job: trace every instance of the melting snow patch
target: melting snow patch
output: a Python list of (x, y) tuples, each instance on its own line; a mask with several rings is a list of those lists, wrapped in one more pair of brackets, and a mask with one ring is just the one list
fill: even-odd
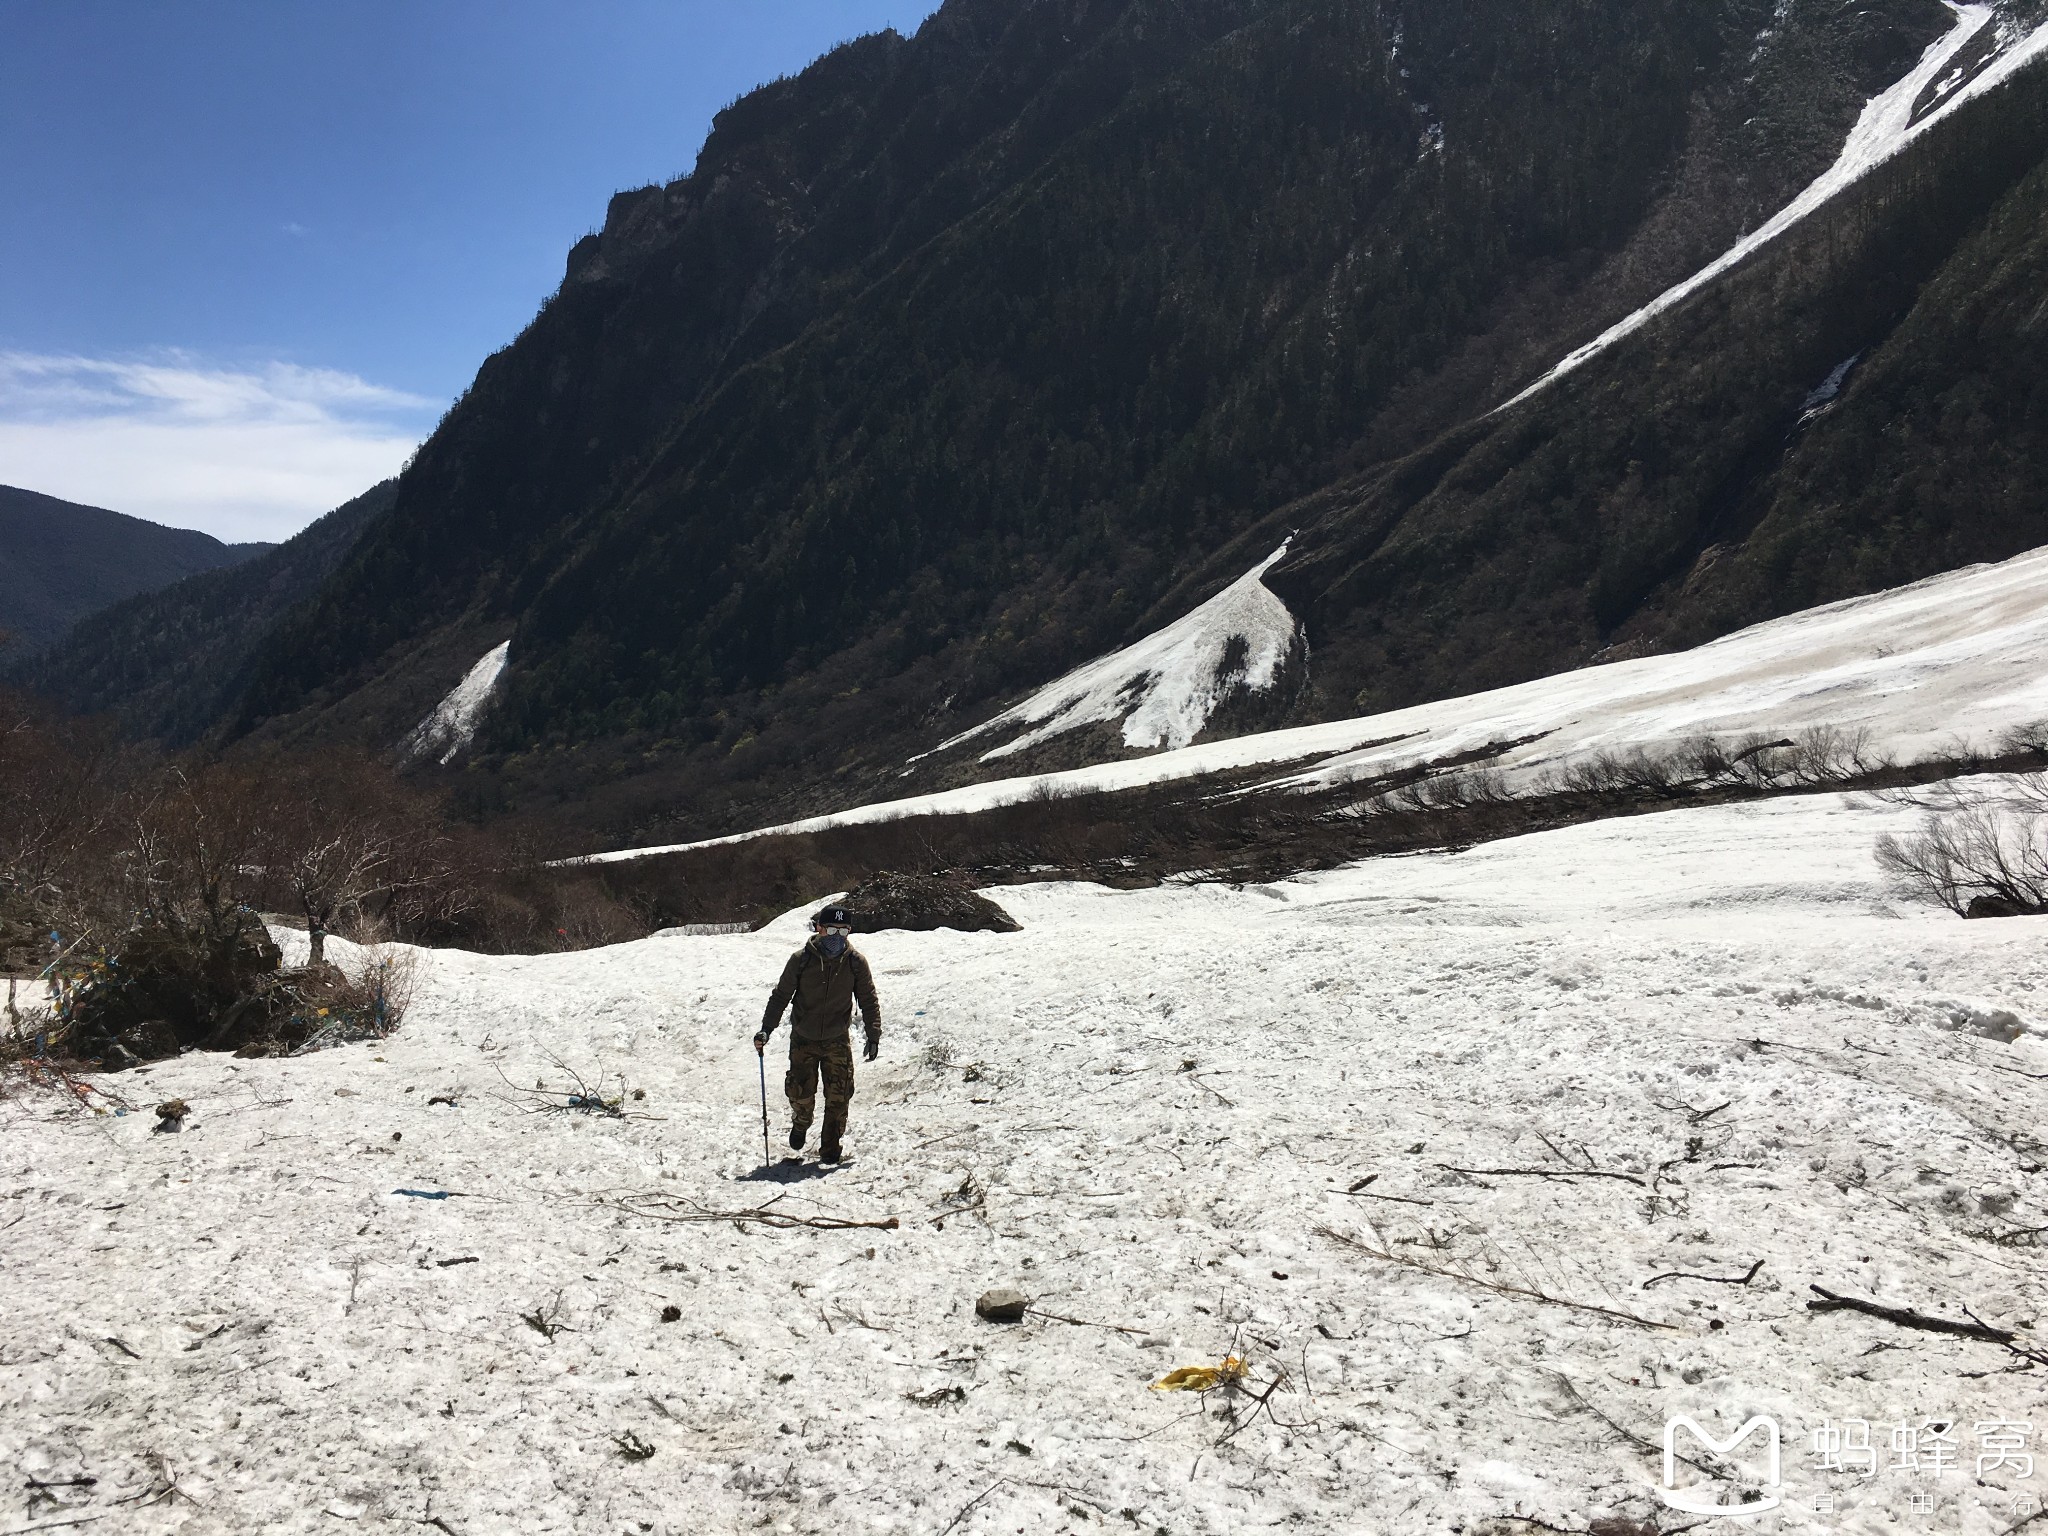
[(1803, 424), (1822, 414), (1834, 404), (1849, 374), (1861, 357), (1860, 351), (1837, 365), (1817, 387), (1808, 393), (1802, 402), (1799, 421)]
[(472, 741), (481, 717), (509, 658), (509, 640), (484, 655), (409, 736), (402, 754), (408, 759), (417, 759), (433, 754), (441, 765), (449, 763)]
[(1260, 693), (1272, 688), (1295, 640), (1298, 626), (1286, 607), (1260, 579), (1288, 551), (1287, 542), (1246, 575), (1186, 615), (1132, 645), (1077, 668), (1028, 699), (988, 721), (941, 744), (939, 751), (1006, 728), (1031, 727), (1013, 740), (983, 754), (981, 761), (1004, 757), (1073, 729), (1123, 718), (1123, 743), (1135, 748), (1185, 747), (1197, 736), (1222, 700), (1241, 689)]

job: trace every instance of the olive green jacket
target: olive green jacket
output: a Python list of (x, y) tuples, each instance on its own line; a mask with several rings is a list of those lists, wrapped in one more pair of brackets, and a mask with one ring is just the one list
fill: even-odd
[(853, 1002), (858, 1001), (868, 1036), (878, 1040), (881, 1033), (881, 1012), (868, 961), (850, 945), (837, 960), (825, 957), (813, 940), (789, 958), (768, 1002), (761, 1032), (773, 1033), (786, 1007), (790, 1010), (792, 1037), (795, 1042), (814, 1044), (845, 1040), (850, 1027)]

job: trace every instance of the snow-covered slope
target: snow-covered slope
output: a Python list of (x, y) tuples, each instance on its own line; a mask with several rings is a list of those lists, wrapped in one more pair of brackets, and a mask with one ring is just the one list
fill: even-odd
[(1298, 625), (1285, 605), (1262, 583), (1261, 576), (1288, 552), (1285, 543), (1247, 574), (1186, 615), (1132, 645), (1077, 668), (1018, 705), (940, 744), (939, 753), (974, 739), (1025, 726), (1023, 733), (981, 755), (982, 762), (1004, 757), (1081, 726), (1123, 720), (1123, 742), (1132, 748), (1184, 747), (1198, 736), (1217, 707), (1236, 691), (1264, 692), (1274, 685), (1296, 639)]
[[(1036, 778), (1003, 780), (868, 806), (766, 830), (805, 830), (926, 812), (971, 812), (1024, 799), (1050, 785), (1081, 789), (1120, 789), (1266, 764), (1296, 765), (1275, 783), (1334, 783), (1410, 762), (1443, 758), (1492, 743), (1535, 737), (1497, 761), (1523, 779), (1567, 765), (1593, 752), (1673, 745), (1691, 736), (1787, 735), (1816, 725), (1869, 730), (1873, 747), (1907, 758), (1929, 754), (1958, 739), (1986, 745), (2007, 729), (2048, 719), (2048, 548), (1997, 564), (1971, 567), (1880, 594), (1836, 603), (1749, 628), (1693, 650), (1588, 668), (1505, 688), (1367, 717), (1248, 736)], [(595, 856), (602, 862), (675, 850), (651, 847)]]
[[(1928, 47), (1915, 69), (1867, 103), (1835, 163), (1780, 211), (1699, 272), (1677, 284), (1573, 352), (1498, 409), (1508, 409), (1594, 357), (1727, 272), (1894, 155), (1965, 102), (1989, 90), (2048, 51), (2048, 24), (1992, 41), (1985, 31), (1997, 26), (1991, 4), (1949, 4), (1955, 18), (1950, 31)], [(1961, 68), (1959, 60), (1974, 60), (1987, 43), (1997, 51), (1990, 61), (1972, 72)], [(1932, 93), (1932, 105), (1921, 100)]]
[[(98, 1119), (49, 1096), (0, 1101), (0, 1218), (9, 1287), (0, 1333), (0, 1461), (16, 1479), (9, 1530), (108, 1512), (121, 1532), (419, 1531), (560, 1533), (1157, 1531), (1406, 1533), (1655, 1530), (1662, 1426), (1683, 1412), (1720, 1437), (1760, 1412), (1783, 1433), (1784, 1510), (1753, 1528), (1789, 1533), (1998, 1532), (2048, 1477), (1986, 1455), (1985, 1425), (2044, 1422), (2043, 1382), (1999, 1346), (1806, 1307), (1808, 1287), (2008, 1327), (2040, 1317), (2047, 1217), (2042, 1039), (2048, 975), (2038, 922), (1966, 922), (1886, 903), (1868, 849), (1913, 813), (1852, 797), (1821, 796), (1635, 818), (1249, 889), (1005, 888), (1024, 932), (866, 937), (889, 1023), (882, 1060), (861, 1068), (846, 1170), (784, 1184), (760, 1178), (760, 1098), (748, 1037), (801, 914), (762, 931), (533, 959), (428, 953), (413, 1014), (390, 1042), (279, 1062), (197, 1054), (97, 1084), (139, 1108), (178, 1095), (193, 1106), (183, 1134), (152, 1136), (147, 1112)], [(567, 1082), (562, 1064), (644, 1094), (624, 1120), (529, 1112), (520, 1089)], [(1241, 1355), (1270, 1412), (1150, 1390), (1170, 1369)], [(1957, 1424), (1947, 1474), (1893, 1469), (1892, 1425)], [(1875, 1476), (1816, 1470), (1814, 1434), (1856, 1419), (1871, 1425)], [(662, 1220), (769, 1203), (787, 1216), (899, 1223), (838, 1231)], [(1008, 1283), (1040, 1310), (1013, 1328), (977, 1321), (973, 1298)]]
[(409, 760), (433, 755), (440, 764), (450, 763), (472, 740), (509, 657), (509, 640), (488, 651), (409, 736), (402, 751)]

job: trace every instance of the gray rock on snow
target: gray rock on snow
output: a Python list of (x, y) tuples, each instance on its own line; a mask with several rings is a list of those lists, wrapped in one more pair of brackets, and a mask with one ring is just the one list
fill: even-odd
[(1013, 1287), (998, 1287), (985, 1292), (976, 1302), (976, 1313), (986, 1321), (1001, 1323), (1014, 1323), (1022, 1320), (1030, 1304), (1030, 1298)]

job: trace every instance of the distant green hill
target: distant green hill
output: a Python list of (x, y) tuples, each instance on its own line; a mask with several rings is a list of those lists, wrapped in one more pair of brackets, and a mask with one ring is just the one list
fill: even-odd
[(0, 627), (22, 651), (37, 651), (60, 639), (76, 620), (134, 595), (159, 589), (192, 575), (238, 564), (275, 546), (260, 543), (228, 545), (200, 531), (172, 528), (109, 510), (77, 504), (24, 489), (0, 485)]
[(282, 545), (250, 547), (253, 557), (227, 568), (210, 570), (111, 606), (55, 644), (10, 668), (11, 675), (76, 710), (115, 713), (136, 734), (182, 743), (196, 739), (222, 718), (259, 643), (293, 606), (309, 597), (340, 563), (367, 525), (391, 505), (396, 482), (387, 481), (327, 514)]

